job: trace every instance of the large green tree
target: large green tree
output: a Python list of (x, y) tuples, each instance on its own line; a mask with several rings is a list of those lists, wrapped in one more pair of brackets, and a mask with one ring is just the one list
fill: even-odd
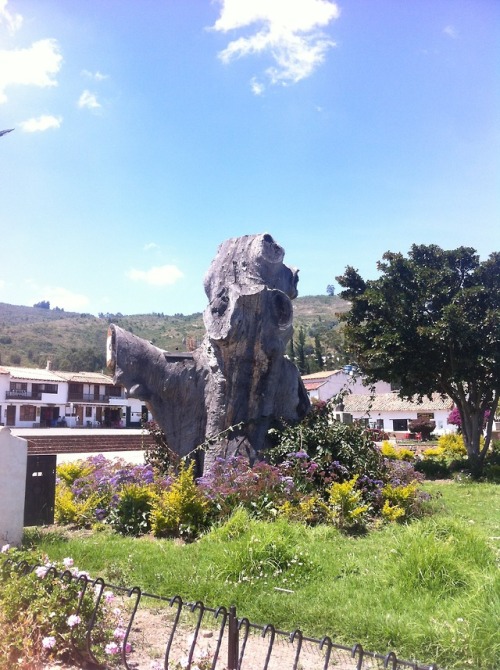
[[(398, 384), (401, 397), (426, 396), (438, 392), (453, 399), (460, 413), (463, 434), (471, 470), (476, 475), (481, 473), (490, 442), (494, 415), (498, 408), (500, 388), (500, 253), (496, 252), (481, 263), (475, 249), (464, 247), (447, 251), (435, 245), (413, 245), (406, 258), (400, 253), (387, 252), (377, 266), (381, 277), (365, 281), (354, 268), (350, 267), (337, 280), (344, 289), (340, 296), (353, 304), (344, 316), (346, 345), (370, 383), (381, 380)], [(480, 443), (486, 418), (485, 441)]]

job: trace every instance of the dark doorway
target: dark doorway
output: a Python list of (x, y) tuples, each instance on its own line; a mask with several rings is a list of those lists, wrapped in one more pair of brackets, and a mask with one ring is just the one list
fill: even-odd
[(12, 405), (8, 405), (7, 407), (6, 416), (6, 425), (9, 426), (15, 426), (16, 418), (16, 406)]
[(56, 471), (57, 455), (34, 455), (28, 456), (27, 463), (26, 488), (25, 498), (24, 525), (29, 526), (46, 525), (53, 524), (54, 520), (55, 493), (56, 479)]

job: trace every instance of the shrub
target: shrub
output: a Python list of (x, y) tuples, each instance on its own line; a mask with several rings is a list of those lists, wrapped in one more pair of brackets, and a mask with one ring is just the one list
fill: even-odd
[(448, 433), (440, 436), (437, 443), (437, 448), (442, 450), (443, 456), (455, 459), (459, 459), (467, 456), (466, 448), (463, 440), (463, 436), (456, 433)]
[(275, 443), (266, 456), (271, 463), (278, 464), (286, 460), (290, 454), (303, 453), (317, 465), (314, 475), (314, 484), (317, 489), (326, 489), (334, 482), (347, 481), (357, 474), (382, 479), (385, 468), (385, 460), (373, 441), (371, 436), (363, 427), (356, 424), (344, 424), (332, 419), (333, 402), (317, 404), (301, 423), (294, 426), (285, 426), (282, 430), (274, 429), (269, 432)]
[(262, 461), (255, 463), (253, 468), (245, 456), (232, 456), (226, 459), (217, 458), (211, 469), (197, 480), (200, 490), (208, 502), (208, 508), (209, 516), (213, 519), (226, 518), (238, 504), (244, 507), (254, 516), (261, 518), (272, 518), (276, 516), (278, 507), (286, 500), (292, 499), (298, 495), (290, 472), (288, 463), (281, 468)]
[(388, 441), (384, 441), (381, 446), (380, 450), (383, 456), (388, 459), (395, 460), (404, 460), (410, 462), (414, 460), (415, 456), (413, 452), (409, 449), (405, 448), (398, 448)]
[(106, 520), (116, 531), (122, 534), (136, 536), (146, 533), (150, 530), (150, 514), (155, 492), (148, 486), (131, 483), (123, 486), (118, 495), (118, 500), (116, 504), (109, 515)]
[(435, 428), (435, 421), (420, 418), (409, 422), (409, 428), (412, 433), (420, 433), (422, 441), (428, 441), (431, 435)]
[(329, 497), (330, 516), (333, 522), (339, 529), (344, 530), (365, 527), (369, 505), (362, 504), (362, 492), (356, 489), (356, 485), (358, 480), (358, 475), (355, 475), (351, 480), (341, 483), (333, 483), (328, 491)]
[(407, 520), (414, 517), (420, 516), (422, 511), (422, 503), (425, 499), (419, 494), (417, 482), (414, 482), (403, 486), (394, 486), (388, 483), (383, 487), (382, 492), (384, 503), (382, 510), (382, 515), (385, 520), (392, 521), (396, 521)]
[(62, 563), (51, 563), (40, 554), (6, 547), (2, 549), (4, 561), (0, 561), (0, 670), (9, 670), (14, 667), (24, 670), (30, 670), (35, 667), (46, 667), (46, 662), (77, 662), (79, 658), (78, 650), (84, 650), (86, 646), (86, 623), (95, 615), (95, 621), (92, 631), (93, 650), (99, 662), (109, 667), (118, 659), (115, 650), (120, 651), (124, 628), (120, 611), (108, 605), (113, 593), (107, 592), (96, 609), (99, 590), (94, 590), (88, 576), (74, 567), (72, 559), (66, 558)]
[(207, 503), (194, 481), (193, 472), (195, 464), (192, 460), (188, 466), (181, 464), (179, 474), (167, 490), (157, 496), (152, 504), (151, 517), (151, 530), (156, 537), (177, 537), (181, 536), (187, 539), (194, 539), (205, 526), (207, 514)]
[[(59, 523), (70, 523), (81, 528), (87, 528), (98, 522), (105, 521), (109, 515), (110, 522), (120, 528), (120, 532), (126, 532), (124, 528), (129, 527), (133, 535), (144, 522), (144, 503), (137, 507), (138, 501), (134, 503), (131, 498), (131, 493), (121, 496), (121, 491), (131, 484), (139, 487), (152, 486), (152, 490), (162, 489), (168, 486), (170, 479), (154, 473), (153, 468), (149, 465), (135, 465), (127, 464), (121, 459), (107, 460), (102, 454), (80, 461), (60, 465), (57, 469), (58, 479), (56, 490), (55, 519)], [(137, 518), (134, 522), (131, 517), (134, 506), (137, 511)]]

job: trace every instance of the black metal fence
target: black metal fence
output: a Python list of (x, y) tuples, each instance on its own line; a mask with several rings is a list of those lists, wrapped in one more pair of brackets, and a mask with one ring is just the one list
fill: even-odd
[[(119, 651), (122, 666), (127, 670), (168, 670), (184, 668), (192, 670), (400, 670), (407, 668), (414, 670), (438, 670), (436, 665), (423, 665), (417, 662), (399, 659), (393, 651), (385, 655), (367, 651), (359, 644), (348, 646), (337, 643), (327, 636), (317, 639), (305, 636), (301, 630), (286, 633), (271, 624), (261, 625), (250, 622), (246, 617), (238, 618), (235, 606), (212, 608), (201, 602), (186, 602), (178, 595), (170, 598), (148, 593), (138, 587), (126, 588), (107, 583), (101, 578), (91, 579), (84, 574), (74, 575), (70, 570), (58, 571), (52, 566), (43, 577), (60, 580), (61, 585), (76, 580), (79, 586), (78, 600), (75, 604), (76, 615), (81, 614), (81, 604), (88, 587), (93, 588), (94, 608), (87, 621), (80, 622), (85, 628), (84, 643), (78, 646), (72, 641), (75, 657), (93, 667), (107, 668), (98, 662), (92, 636), (105, 590), (110, 590), (119, 597), (126, 613), (124, 632)], [(27, 575), (42, 566), (31, 566), (25, 561), (16, 564), (7, 559), (21, 574)], [(111, 667), (117, 668), (116, 658)]]

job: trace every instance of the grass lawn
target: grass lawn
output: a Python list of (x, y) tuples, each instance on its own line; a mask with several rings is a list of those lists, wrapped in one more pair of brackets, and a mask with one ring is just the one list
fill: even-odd
[(424, 488), (433, 495), (433, 514), (409, 525), (387, 525), (364, 536), (348, 537), (329, 527), (306, 528), (278, 520), (274, 524), (250, 520), (244, 513), (238, 513), (227, 523), (192, 544), (146, 538), (132, 539), (105, 532), (84, 534), (28, 529), (25, 541), (44, 550), (53, 560), (71, 556), (79, 567), (116, 585), (130, 587), (137, 585), (147, 592), (169, 597), (178, 594), (185, 600), (200, 600), (210, 607), (235, 604), (239, 615), (261, 624), (272, 623), (284, 630), (301, 629), (305, 635), (319, 637), (329, 635), (334, 641), (349, 644), (360, 642), (364, 648), (381, 654), (393, 649), (400, 658), (438, 664), (439, 668), (497, 670), (500, 666), (500, 578), (498, 568), (500, 536), (500, 497), (498, 485), (450, 482), (428, 482)]

